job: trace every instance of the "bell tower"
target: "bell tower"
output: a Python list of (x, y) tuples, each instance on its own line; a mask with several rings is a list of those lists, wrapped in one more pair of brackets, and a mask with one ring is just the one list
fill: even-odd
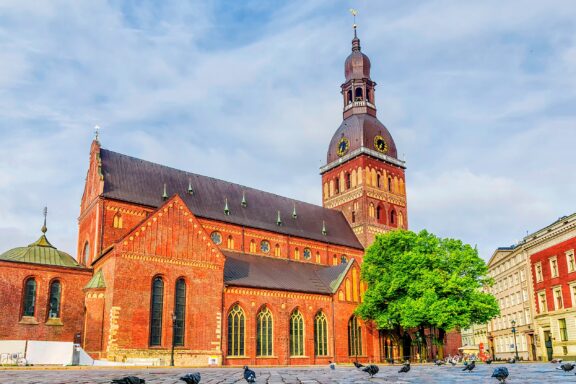
[(332, 137), (328, 150), (326, 164), (319, 170), (322, 176), (323, 206), (342, 211), (362, 244), (367, 247), (373, 242), (376, 234), (400, 228), (407, 228), (408, 220), (405, 181), (405, 162), (398, 158), (397, 149), (389, 130), (376, 118), (375, 91), (376, 84), (370, 77), (371, 64), (368, 56), (361, 52), (360, 40), (357, 35), (356, 24), (354, 24), (354, 37), (352, 41), (352, 51), (345, 61), (345, 82), (341, 85), (343, 100), (343, 121)]

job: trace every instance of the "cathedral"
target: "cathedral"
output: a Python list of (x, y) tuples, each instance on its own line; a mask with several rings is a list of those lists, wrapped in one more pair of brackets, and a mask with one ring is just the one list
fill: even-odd
[(345, 62), (342, 88), (343, 120), (328, 145), (326, 163), (321, 169), (322, 207), (183, 170), (172, 168), (105, 149), (97, 138), (91, 144), (86, 180), (80, 208), (76, 259), (49, 243), (44, 225), (40, 239), (26, 247), (9, 250), (0, 255), (0, 294), (5, 305), (0, 323), (0, 338), (77, 342), (92, 358), (123, 362), (149, 358), (167, 366), (172, 359), (175, 365), (298, 365), (348, 363), (352, 360), (378, 362), (410, 356), (410, 342), (402, 344), (353, 314), (367, 287), (359, 277), (364, 251), (378, 234), (408, 226), (404, 162), (398, 158), (398, 151), (389, 130), (377, 119), (376, 84), (370, 77), (371, 60), (363, 53), (355, 30), (351, 52)]

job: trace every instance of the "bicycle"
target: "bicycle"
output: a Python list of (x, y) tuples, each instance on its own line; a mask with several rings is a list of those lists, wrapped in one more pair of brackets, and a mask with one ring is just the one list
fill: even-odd
[(27, 361), (25, 357), (23, 352), (18, 352), (20, 353), (2, 353), (0, 356), (0, 365), (8, 365), (27, 366)]

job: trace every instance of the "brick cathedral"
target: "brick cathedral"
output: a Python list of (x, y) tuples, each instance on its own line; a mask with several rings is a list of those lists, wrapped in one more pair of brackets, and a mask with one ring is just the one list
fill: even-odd
[(362, 51), (355, 31), (351, 53), (345, 61), (345, 82), (341, 85), (343, 100), (343, 121), (328, 146), (326, 165), (321, 168), (323, 206), (318, 206), (236, 184), (160, 165), (102, 148), (97, 138), (91, 144), (87, 176), (80, 207), (77, 259), (55, 248), (47, 239), (45, 225), (40, 239), (26, 247), (13, 249), (0, 255), (1, 295), (7, 302), (0, 324), (0, 339), (31, 339), (78, 342), (93, 358), (120, 361), (135, 359), (158, 359), (167, 365), (173, 343), (176, 365), (206, 365), (210, 362), (225, 365), (282, 365), (327, 364), (329, 360), (348, 363), (352, 360), (380, 362), (388, 358), (409, 355), (410, 345), (393, 339), (353, 314), (367, 287), (359, 277), (364, 251), (378, 234), (397, 228), (407, 228), (408, 221), (403, 160), (399, 160), (394, 140), (385, 126), (377, 119), (375, 83), (370, 76), (370, 60)]

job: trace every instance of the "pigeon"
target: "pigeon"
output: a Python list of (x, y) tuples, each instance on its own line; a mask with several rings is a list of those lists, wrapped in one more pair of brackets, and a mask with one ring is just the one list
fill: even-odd
[(365, 366), (360, 363), (356, 361), (353, 362), (353, 363), (356, 368), (358, 369), (363, 367)]
[(558, 363), (562, 363), (563, 360), (561, 359), (553, 359), (549, 362), (554, 364)]
[(410, 365), (409, 361), (406, 361), (398, 372), (399, 373), (406, 373), (410, 371)]
[(145, 380), (134, 376), (128, 376), (121, 379), (114, 379), (113, 378), (112, 383), (117, 384), (145, 384)]
[(505, 383), (506, 379), (509, 375), (508, 369), (505, 367), (499, 367), (495, 369), (491, 377), (497, 378), (500, 383)]
[(254, 371), (249, 369), (249, 367), (248, 366), (244, 366), (244, 373), (243, 375), (245, 380), (249, 383), (255, 383), (256, 379), (256, 375)]
[(463, 368), (463, 371), (467, 371), (471, 372), (475, 367), (475, 361), (472, 361)]
[(492, 359), (488, 359), (484, 362), (489, 365), (492, 363)]
[(435, 362), (434, 362), (436, 366), (440, 366), (446, 364), (445, 361), (441, 360), (435, 360)]
[(516, 363), (516, 359), (514, 358), (509, 358), (507, 362), (511, 364), (512, 364)]
[(370, 376), (370, 378), (377, 374), (379, 371), (379, 370), (378, 366), (374, 365), (371, 364), (362, 369), (362, 371), (367, 372)]
[(564, 371), (564, 372), (568, 372), (573, 370), (575, 366), (574, 364), (570, 363), (566, 363), (562, 364), (558, 367), (555, 369), (560, 369)]
[(452, 366), (455, 366), (456, 364), (457, 363), (452, 360), (449, 361)]
[(199, 372), (197, 372), (193, 373), (187, 374), (182, 377), (180, 377), (180, 380), (185, 382), (187, 384), (199, 384), (201, 380), (201, 376)]

